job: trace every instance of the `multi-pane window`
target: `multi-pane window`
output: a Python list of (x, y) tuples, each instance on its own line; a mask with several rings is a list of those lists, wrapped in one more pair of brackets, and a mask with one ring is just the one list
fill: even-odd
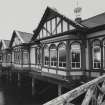
[(47, 66), (49, 65), (49, 49), (47, 45), (44, 47), (44, 65)]
[(4, 53), (3, 56), (3, 63), (6, 63), (6, 53)]
[(57, 66), (57, 52), (56, 45), (52, 44), (50, 47), (50, 66), (55, 67)]
[(73, 69), (77, 69), (81, 68), (81, 51), (80, 44), (78, 43), (73, 43), (71, 46), (71, 68)]
[(23, 64), (28, 64), (29, 62), (28, 63), (29, 59), (29, 53), (27, 52), (23, 52)]
[(42, 51), (41, 47), (37, 47), (39, 48), (36, 48), (36, 64), (41, 65), (42, 63)]
[(15, 64), (20, 64), (21, 60), (21, 54), (19, 53), (22, 53), (16, 50), (14, 53), (14, 60)]
[(61, 67), (66, 67), (66, 47), (64, 43), (63, 43), (59, 45), (58, 50), (58, 66)]
[(11, 54), (7, 54), (7, 63), (11, 63)]
[(92, 48), (92, 52), (93, 56), (92, 57), (93, 63), (93, 67), (94, 69), (98, 69), (101, 68), (101, 51), (100, 42), (98, 41), (94, 41), (93, 44)]

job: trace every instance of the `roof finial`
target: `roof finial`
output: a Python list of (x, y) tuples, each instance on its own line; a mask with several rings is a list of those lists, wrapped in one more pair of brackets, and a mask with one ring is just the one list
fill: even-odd
[(81, 15), (82, 7), (79, 6), (79, 0), (75, 0), (76, 4), (76, 7), (74, 9), (74, 14), (75, 12), (76, 19), (81, 19)]
[(76, 18), (79, 17), (80, 17), (82, 9), (83, 8), (79, 6), (79, 1), (78, 0), (74, 0), (76, 1), (76, 7), (74, 9), (74, 13), (76, 14)]

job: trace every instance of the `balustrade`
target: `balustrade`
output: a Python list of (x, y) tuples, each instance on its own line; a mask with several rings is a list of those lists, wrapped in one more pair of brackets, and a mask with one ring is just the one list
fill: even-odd
[[(78, 87), (58, 97), (44, 104), (45, 105), (104, 105), (105, 103), (105, 75), (101, 76), (93, 80)], [(79, 102), (77, 101), (76, 103), (76, 100), (79, 100)]]

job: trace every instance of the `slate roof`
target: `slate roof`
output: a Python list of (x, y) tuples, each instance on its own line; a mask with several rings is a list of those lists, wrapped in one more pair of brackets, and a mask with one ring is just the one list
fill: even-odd
[(17, 31), (15, 32), (18, 32), (22, 39), (23, 39), (24, 43), (29, 43), (33, 35), (33, 34), (25, 32)]
[(83, 20), (81, 24), (89, 28), (92, 28), (104, 25), (105, 23), (105, 13), (102, 13), (100, 14), (87, 19)]

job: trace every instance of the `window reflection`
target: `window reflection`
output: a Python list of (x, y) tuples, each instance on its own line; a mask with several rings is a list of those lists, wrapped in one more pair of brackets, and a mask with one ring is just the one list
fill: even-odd
[(96, 69), (101, 68), (101, 53), (100, 42), (98, 41), (94, 41), (93, 44), (93, 51), (92, 49), (93, 53), (93, 68)]
[(54, 44), (50, 46), (50, 66), (56, 67), (57, 65), (57, 50), (55, 45)]
[(66, 46), (64, 44), (60, 44), (58, 48), (58, 66), (61, 67), (66, 67)]
[(49, 65), (49, 49), (47, 45), (44, 47), (44, 65), (47, 66)]
[(80, 68), (81, 66), (81, 53), (80, 44), (78, 43), (73, 43), (71, 46), (71, 68), (76, 69)]

